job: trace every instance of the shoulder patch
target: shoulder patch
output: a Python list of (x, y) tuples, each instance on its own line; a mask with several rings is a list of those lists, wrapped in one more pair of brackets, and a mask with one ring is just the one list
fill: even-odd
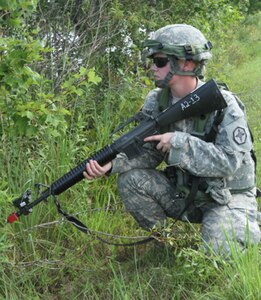
[(245, 128), (241, 127), (237, 127), (233, 132), (233, 138), (235, 142), (239, 145), (241, 145), (245, 143), (247, 138), (247, 134)]

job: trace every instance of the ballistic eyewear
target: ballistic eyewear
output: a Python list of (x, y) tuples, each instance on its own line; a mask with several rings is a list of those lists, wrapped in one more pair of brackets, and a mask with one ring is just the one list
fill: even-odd
[(169, 61), (170, 60), (166, 57), (153, 57), (152, 60), (153, 60), (153, 64), (155, 64), (157, 68), (162, 68), (166, 66)]

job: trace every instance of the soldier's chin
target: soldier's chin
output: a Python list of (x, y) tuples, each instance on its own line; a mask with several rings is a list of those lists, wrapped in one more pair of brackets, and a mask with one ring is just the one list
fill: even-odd
[(164, 80), (159, 80), (155, 81), (155, 86), (160, 88), (164, 87)]

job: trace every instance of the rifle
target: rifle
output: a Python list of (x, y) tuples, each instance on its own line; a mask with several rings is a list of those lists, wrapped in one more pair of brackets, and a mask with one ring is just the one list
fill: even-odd
[(114, 159), (119, 153), (125, 153), (130, 160), (141, 153), (144, 142), (144, 138), (151, 135), (159, 134), (161, 128), (175, 122), (188, 118), (202, 115), (225, 108), (227, 105), (215, 81), (212, 79), (202, 86), (189, 94), (157, 115), (156, 117), (144, 115), (137, 126), (119, 138), (111, 144), (106, 146), (90, 157), (86, 159), (77, 166), (55, 181), (45, 190), (41, 194), (38, 198), (31, 202), (30, 190), (26, 191), (22, 196), (14, 200), (13, 204), (18, 210), (7, 217), (7, 223), (13, 223), (22, 215), (28, 215), (32, 210), (32, 208), (50, 196), (57, 196), (71, 187), (80, 181), (84, 178), (83, 173), (86, 168), (86, 164), (91, 160), (95, 160), (102, 166)]

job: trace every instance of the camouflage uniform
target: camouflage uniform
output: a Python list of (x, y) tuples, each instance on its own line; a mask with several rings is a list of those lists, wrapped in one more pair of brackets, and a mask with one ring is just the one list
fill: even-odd
[[(123, 154), (119, 154), (113, 162), (112, 173), (119, 173), (118, 184), (119, 192), (126, 207), (134, 217), (142, 228), (149, 230), (155, 225), (164, 223), (167, 217), (179, 218), (185, 221), (202, 223), (202, 237), (206, 245), (211, 245), (214, 250), (229, 252), (229, 245), (235, 241), (242, 248), (246, 246), (248, 242), (257, 244), (260, 240), (260, 232), (257, 220), (257, 210), (254, 163), (250, 151), (252, 147), (251, 137), (247, 124), (243, 105), (230, 91), (221, 90), (228, 106), (224, 109), (224, 116), (217, 133), (215, 142), (205, 142), (195, 134), (197, 120), (193, 118), (180, 121), (171, 125), (167, 132), (175, 132), (171, 142), (171, 148), (167, 156), (156, 149), (154, 143), (148, 143), (143, 146), (144, 151), (140, 156), (130, 160)], [(158, 99), (161, 89), (157, 88), (148, 94), (143, 109), (146, 114), (157, 115), (159, 111)], [(199, 177), (204, 185), (200, 186), (193, 203), (185, 213), (181, 214), (186, 204), (184, 199), (189, 192), (191, 185), (191, 175)], [(212, 126), (216, 112), (212, 112), (208, 117), (204, 125), (204, 132), (209, 132)], [(169, 166), (173, 166), (171, 175), (156, 169), (163, 160)], [(170, 96), (169, 104), (177, 102), (178, 98)], [(198, 79), (198, 87), (205, 83)]]

